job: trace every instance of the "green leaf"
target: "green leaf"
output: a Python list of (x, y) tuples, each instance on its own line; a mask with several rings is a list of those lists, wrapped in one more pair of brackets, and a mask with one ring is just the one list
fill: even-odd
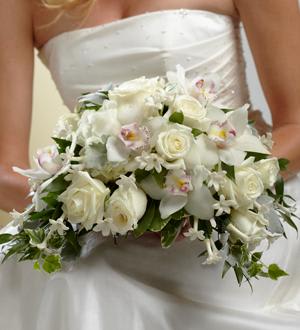
[(16, 254), (21, 253), (21, 252), (26, 250), (26, 247), (27, 249), (29, 245), (28, 242), (23, 241), (19, 241), (19, 242), (13, 245), (6, 253), (4, 259), (3, 257), (2, 263), (4, 263), (7, 259)]
[(234, 268), (234, 271), (239, 285), (240, 287), (244, 276), (242, 269), (242, 268), (237, 265), (236, 265), (232, 268)]
[(151, 173), (153, 176), (157, 184), (162, 188), (164, 187), (164, 186), (166, 175), (168, 172), (168, 170), (164, 168), (163, 167), (161, 172), (159, 172), (159, 173), (154, 170), (151, 171)]
[(134, 174), (137, 182), (139, 183), (140, 182), (144, 179), (149, 175), (150, 175), (150, 171), (147, 171), (143, 169), (139, 169), (135, 170)]
[(76, 234), (73, 230), (72, 227), (68, 227), (71, 228), (67, 232), (65, 236), (65, 239), (61, 254), (63, 258), (63, 259), (68, 260), (76, 258), (80, 254), (81, 248), (80, 243), (79, 245), (78, 239)]
[(67, 147), (70, 147), (72, 142), (68, 140), (63, 139), (55, 137), (52, 137), (53, 141), (54, 140), (58, 147), (58, 152), (61, 153), (65, 153)]
[(234, 166), (228, 165), (226, 163), (222, 162), (221, 164), (222, 170), (226, 171), (226, 176), (232, 180), (233, 181), (235, 181), (235, 170)]
[(290, 216), (282, 212), (279, 212), (280, 214), (283, 218), (286, 223), (296, 230), (297, 234), (298, 232), (298, 228), (297, 226)]
[(11, 241), (14, 237), (14, 235), (6, 233), (2, 234), (0, 236), (0, 245)]
[(162, 219), (161, 216), (159, 209), (159, 204), (156, 204), (155, 211), (152, 222), (151, 223), (149, 227), (149, 230), (153, 232), (160, 232), (168, 223), (171, 219), (171, 216), (165, 219)]
[(46, 192), (50, 192), (59, 194), (65, 191), (71, 183), (71, 181), (68, 181), (64, 180), (65, 174), (61, 174), (48, 185), (44, 191)]
[(248, 269), (248, 273), (250, 277), (254, 277), (258, 275), (261, 271), (263, 267), (263, 265), (259, 263), (255, 262), (252, 262), (249, 268)]
[(276, 197), (280, 197), (282, 198), (284, 194), (284, 182), (282, 177), (281, 177), (276, 181), (275, 185)]
[(50, 207), (56, 208), (57, 204), (59, 203), (58, 198), (59, 194), (56, 192), (49, 192), (46, 196), (42, 197), (42, 200)]
[(64, 236), (62, 236), (57, 233), (52, 233), (51, 237), (48, 239), (47, 240), (47, 246), (52, 249), (57, 249), (61, 248), (64, 242)]
[(24, 230), (26, 234), (30, 237), (30, 243), (33, 244), (40, 244), (44, 241), (45, 237), (45, 233), (43, 229), (41, 228), (39, 228), (34, 230), (30, 229), (26, 229)]
[(174, 213), (170, 216), (173, 220), (182, 220), (182, 219), (186, 214), (186, 212), (184, 208), (183, 208), (178, 211)]
[(174, 220), (170, 220), (169, 222), (164, 228), (161, 232), (161, 244), (163, 248), (167, 248), (170, 247), (175, 240), (179, 233), (181, 229), (182, 222), (180, 221)]
[(32, 260), (36, 260), (40, 257), (41, 253), (41, 250), (35, 247), (31, 247), (30, 245), (23, 253), (25, 253), (20, 257), (19, 261)]
[(268, 154), (259, 153), (253, 152), (247, 152), (246, 157), (246, 158), (253, 157), (254, 157), (255, 162), (260, 161), (260, 160), (268, 158)]
[(198, 230), (202, 230), (204, 231), (204, 235), (206, 238), (210, 238), (212, 234), (212, 231), (213, 229), (211, 224), (210, 221), (206, 220), (199, 220), (198, 225)]
[(62, 266), (61, 263), (61, 259), (60, 255), (50, 255), (46, 257), (45, 257), (42, 268), (49, 274), (61, 270)]
[(226, 108), (221, 108), (221, 110), (225, 113), (227, 113), (235, 110), (236, 109)]
[(196, 137), (202, 134), (203, 132), (200, 130), (196, 128), (193, 128), (192, 131), (193, 136)]
[(133, 231), (134, 236), (137, 238), (144, 234), (149, 228), (153, 219), (155, 212), (155, 202), (152, 200), (151, 199), (148, 203), (146, 211), (143, 217), (139, 220), (137, 228)]
[(270, 264), (268, 268), (268, 274), (271, 279), (276, 280), (280, 277), (284, 276), (288, 276), (288, 273), (287, 273), (283, 270), (276, 264)]
[(279, 160), (278, 158), (278, 163), (281, 171), (287, 170), (288, 166), (288, 165), (290, 162), (289, 160), (284, 158), (280, 158)]
[(251, 260), (254, 262), (256, 262), (260, 260), (262, 256), (263, 252), (256, 252), (252, 254)]
[(33, 266), (34, 269), (40, 271), (40, 266), (39, 261), (36, 261)]
[(231, 265), (227, 260), (226, 260), (224, 264), (223, 270), (222, 273), (222, 278), (224, 278), (226, 274), (232, 266)]
[(174, 112), (169, 118), (169, 121), (172, 122), (180, 124), (182, 124), (184, 120), (184, 116), (182, 111), (178, 112)]
[(222, 214), (221, 216), (217, 217), (215, 217), (216, 225), (217, 232), (221, 234), (224, 233), (226, 233), (226, 229), (231, 220), (230, 221), (230, 216), (227, 214)]
[(52, 217), (51, 216), (54, 210), (52, 207), (51, 209), (47, 209), (39, 212), (33, 212), (30, 214), (29, 221), (32, 220), (50, 220), (48, 219)]

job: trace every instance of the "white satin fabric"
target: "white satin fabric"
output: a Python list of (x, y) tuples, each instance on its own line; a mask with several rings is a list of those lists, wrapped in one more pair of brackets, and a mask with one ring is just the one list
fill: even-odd
[[(50, 277), (32, 270), (32, 263), (16, 264), (14, 259), (0, 267), (0, 329), (11, 330), (179, 330), (192, 330), (297, 330), (300, 324), (300, 243), (295, 234), (287, 225), (286, 230), (289, 240), (282, 239), (277, 241), (265, 256), (265, 263), (278, 263), (291, 274), (277, 282), (264, 279), (255, 282), (253, 295), (246, 283), (239, 289), (232, 271), (221, 280), (222, 264), (212, 266), (202, 265), (197, 255), (205, 249), (201, 242), (179, 241), (171, 248), (163, 250), (150, 237), (121, 239), (116, 247), (111, 239), (103, 239), (91, 253), (74, 264), (69, 271), (60, 272)], [(176, 64), (180, 64), (187, 69), (189, 76), (198, 72), (216, 72), (221, 76), (223, 83), (222, 89), (218, 96), (218, 102), (228, 107), (240, 105), (248, 101), (248, 93), (244, 75), (244, 69), (237, 25), (229, 17), (200, 10), (168, 10), (144, 14), (92, 28), (68, 32), (51, 39), (41, 50), (40, 55), (50, 70), (65, 103), (72, 110), (77, 96), (82, 92), (93, 90), (112, 82), (119, 82), (143, 75), (149, 76), (164, 75), (167, 70), (174, 70)], [(288, 192), (300, 201), (299, 181), (294, 180), (288, 183)], [(11, 231), (9, 225), (4, 231)]]

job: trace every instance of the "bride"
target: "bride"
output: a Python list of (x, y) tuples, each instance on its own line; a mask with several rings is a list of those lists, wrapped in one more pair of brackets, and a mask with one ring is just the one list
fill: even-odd
[[(40, 57), (48, 68), (66, 105), (72, 110), (77, 96), (84, 92), (94, 90), (111, 82), (116, 83), (142, 76), (163, 75), (181, 63), (189, 77), (199, 73), (217, 73), (223, 80), (216, 102), (226, 107), (236, 107), (249, 101), (239, 35), (239, 21), (244, 24), (265, 94), (272, 113), (274, 146), (273, 154), (290, 160), (287, 187), (289, 193), (297, 199), (300, 208), (300, 189), (294, 176), (300, 169), (300, 18), (297, 0), (173, 0), (157, 1), (115, 0), (111, 1), (93, 0), (9, 0), (0, 3), (0, 41), (2, 45), (0, 55), (0, 119), (0, 208), (7, 211), (16, 208), (22, 209), (26, 204), (27, 184), (23, 178), (11, 172), (12, 165), (28, 169), (28, 142), (32, 101), (33, 47), (37, 48)], [(104, 240), (70, 269), (49, 277), (33, 270), (31, 262), (18, 264), (13, 260), (0, 267), (0, 330), (97, 330), (118, 329), (148, 330), (152, 329), (177, 330), (205, 330), (221, 328), (225, 330), (297, 330), (300, 322), (300, 242), (293, 231), (286, 229), (289, 239), (276, 241), (272, 249), (266, 253), (266, 263), (277, 262), (291, 274), (277, 282), (263, 279), (255, 282), (253, 295), (245, 284), (240, 289), (234, 280), (234, 274), (228, 273), (224, 279), (220, 278), (222, 265), (206, 266), (197, 257), (200, 244), (180, 239), (171, 249), (162, 250), (156, 240), (150, 236), (137, 240), (127, 238), (116, 248), (111, 240)], [(3, 231), (9, 231), (13, 228), (8, 225)]]

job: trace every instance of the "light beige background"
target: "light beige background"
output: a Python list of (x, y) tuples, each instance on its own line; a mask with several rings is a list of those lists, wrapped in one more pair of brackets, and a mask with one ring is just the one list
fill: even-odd
[[(63, 114), (67, 109), (63, 105), (60, 97), (52, 80), (49, 72), (41, 62), (37, 56), (35, 56), (35, 64), (33, 104), (32, 129), (30, 143), (30, 154), (33, 155), (38, 148), (52, 144), (51, 135), (53, 128), (59, 115)], [(0, 226), (9, 220), (9, 215), (0, 210)]]
[[(62, 101), (50, 76), (49, 72), (41, 62), (37, 56), (35, 56), (34, 94), (32, 126), (30, 149), (30, 154), (33, 155), (37, 148), (47, 145), (52, 142), (51, 135), (52, 130), (57, 120), (58, 116), (69, 110), (63, 106)], [(266, 103), (260, 86), (258, 80), (257, 75), (253, 61), (245, 36), (243, 29), (242, 31), (242, 38), (247, 66), (247, 71), (248, 81), (251, 97), (254, 107), (262, 110), (266, 119), (270, 122), (270, 117)], [(9, 220), (9, 216), (0, 210), (0, 226)]]

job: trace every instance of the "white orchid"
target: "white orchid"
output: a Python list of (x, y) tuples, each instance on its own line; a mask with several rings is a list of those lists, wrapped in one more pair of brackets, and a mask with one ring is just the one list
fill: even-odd
[(247, 152), (253, 152), (266, 154), (270, 154), (269, 150), (265, 147), (258, 137), (254, 135), (248, 125), (248, 116), (247, 111), (248, 105), (225, 114), (220, 111), (219, 120), (212, 123), (208, 131), (207, 135), (202, 134), (197, 137), (196, 142), (191, 152), (193, 153), (198, 152), (201, 163), (210, 167), (217, 164), (221, 161), (229, 165), (240, 165), (244, 160)]
[(212, 205), (216, 202), (208, 188), (203, 184), (204, 180), (203, 171), (202, 173), (200, 168), (198, 171), (196, 168), (192, 175), (188, 175), (185, 170), (173, 170), (169, 171), (166, 177), (165, 185), (163, 188), (158, 185), (153, 176), (149, 176), (142, 180), (140, 184), (143, 190), (152, 198), (157, 200), (161, 200), (159, 208), (161, 216), (164, 219), (183, 208), (184, 207), (190, 214), (202, 219), (210, 219), (213, 215), (213, 210)]

